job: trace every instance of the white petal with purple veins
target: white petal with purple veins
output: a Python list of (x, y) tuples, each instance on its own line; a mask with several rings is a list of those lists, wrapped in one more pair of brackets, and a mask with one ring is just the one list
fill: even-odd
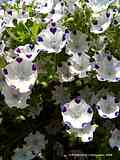
[(37, 78), (37, 69), (36, 65), (29, 61), (23, 60), (21, 59), (23, 58), (17, 58), (15, 61), (7, 65), (3, 70), (3, 72), (5, 76), (5, 81), (7, 82), (8, 86), (15, 86), (19, 91), (21, 93), (29, 92), (31, 89), (31, 88), (34, 84)]
[(31, 44), (27, 44), (24, 46), (20, 46), (16, 48), (14, 52), (16, 53), (14, 54), (16, 54), (20, 57), (24, 59), (24, 60), (33, 61), (39, 53), (39, 47), (35, 44), (36, 45)]
[(98, 113), (101, 117), (105, 118), (109, 118), (110, 119), (115, 118), (119, 116), (119, 104), (117, 103), (115, 103), (115, 97), (111, 96), (107, 95), (109, 96), (106, 96), (100, 99), (97, 103), (97, 107)]
[(94, 67), (95, 67), (97, 74), (97, 76), (98, 80), (102, 81), (117, 82), (120, 80), (120, 62), (115, 58), (111, 55), (109, 54), (99, 53), (101, 54), (97, 54), (94, 56), (95, 60), (96, 63)]
[(64, 33), (66, 32), (61, 29), (62, 28), (56, 27), (52, 27), (52, 25), (49, 29), (49, 27), (46, 29), (42, 30), (42, 32), (38, 35), (37, 40), (38, 46), (39, 44), (39, 49), (42, 50), (46, 51), (50, 53), (56, 52), (59, 53), (65, 45), (67, 41), (68, 37), (68, 34)]
[(73, 128), (84, 128), (84, 125), (82, 124), (90, 123), (92, 120), (93, 115), (93, 111), (91, 107), (82, 99), (79, 97), (77, 97), (70, 102), (63, 105), (65, 108), (66, 109), (62, 112), (63, 118), (64, 123), (69, 122)]

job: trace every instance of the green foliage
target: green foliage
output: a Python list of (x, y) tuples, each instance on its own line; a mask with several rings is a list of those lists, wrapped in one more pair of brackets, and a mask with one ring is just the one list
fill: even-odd
[(120, 60), (120, 29), (119, 24), (118, 26), (114, 27), (116, 26), (111, 26), (106, 33), (106, 35), (108, 43), (107, 49), (110, 51), (111, 51), (112, 55), (116, 57), (116, 58)]
[(10, 47), (15, 48), (20, 45), (24, 45), (28, 43), (35, 43), (36, 39), (37, 36), (40, 31), (45, 28), (45, 25), (41, 23), (42, 24), (35, 22), (31, 22), (33, 21), (28, 20), (25, 24), (21, 22), (20, 23), (16, 23), (15, 25), (16, 26), (12, 28), (10, 27), (6, 29), (4, 34), (8, 37), (6, 39), (10, 41)]
[(6, 62), (3, 56), (2, 58), (0, 55), (0, 68), (4, 68), (6, 66)]
[(74, 14), (72, 15), (66, 15), (63, 20), (63, 22), (62, 22), (64, 26), (68, 27), (70, 30), (75, 31), (73, 30), (78, 30), (84, 33), (89, 33), (90, 23), (91, 12), (84, 3), (81, 8), (76, 10)]

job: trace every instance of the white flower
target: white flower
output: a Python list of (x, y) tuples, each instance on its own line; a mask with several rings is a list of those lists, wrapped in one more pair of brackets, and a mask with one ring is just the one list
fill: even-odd
[(75, 31), (75, 32), (70, 34), (70, 36), (69, 40), (67, 44), (67, 50), (68, 50), (67, 54), (70, 54), (69, 51), (70, 50), (74, 52), (82, 52), (80, 53), (88, 51), (89, 48), (87, 40), (88, 36), (85, 34), (81, 32), (77, 31)]
[(77, 96), (79, 97), (77, 97), (70, 102), (65, 104), (61, 106), (62, 116), (63, 114), (63, 119), (64, 123), (69, 123), (71, 127), (79, 129), (77, 128), (83, 128), (89, 123), (92, 121), (93, 113), (93, 111), (91, 107), (82, 99), (80, 98), (82, 97)]
[(32, 152), (29, 147), (23, 146), (23, 148), (18, 148), (15, 150), (15, 154), (12, 156), (12, 160), (30, 160), (34, 158), (35, 156)]
[(99, 125), (93, 124), (95, 125), (90, 125), (90, 124), (86, 127), (81, 129), (73, 128), (72, 128), (67, 131), (69, 134), (74, 133), (74, 134), (76, 137), (80, 137), (82, 142), (89, 142), (93, 140), (93, 134), (98, 126)]
[(4, 54), (5, 44), (3, 40), (0, 42), (0, 56)]
[(93, 11), (94, 12), (96, 13), (104, 10), (108, 8), (108, 6), (114, 2), (116, 2), (116, 0), (86, 0), (86, 3)]
[(52, 20), (52, 21), (57, 22), (58, 21), (64, 16), (65, 12), (65, 4), (63, 0), (60, 1), (55, 3), (54, 2), (54, 7), (53, 8), (46, 18), (45, 19), (46, 22), (48, 22)]
[(41, 13), (45, 14), (50, 12), (52, 10), (53, 4), (53, 0), (35, 0), (34, 5), (35, 10), (37, 13)]
[(24, 60), (33, 61), (39, 53), (39, 50), (37, 45), (31, 44), (27, 44), (24, 46), (20, 46), (15, 49), (15, 54), (16, 54), (20, 57), (24, 59)]
[(30, 98), (30, 96), (29, 98), (30, 92), (26, 93), (19, 93), (19, 91), (15, 89), (13, 85), (13, 87), (11, 86), (12, 87), (9, 86), (5, 83), (3, 84), (2, 93), (5, 97), (5, 101), (9, 107), (14, 107), (12, 106), (19, 108), (24, 108), (28, 106), (28, 103), (27, 105), (26, 100)]
[(111, 130), (112, 135), (109, 140), (109, 144), (111, 148), (117, 147), (120, 152), (120, 129), (119, 131), (116, 127), (112, 132)]
[(77, 0), (70, 0), (66, 2), (66, 8), (67, 12), (71, 13), (72, 14), (73, 14), (75, 10), (79, 7), (79, 1)]
[(98, 113), (101, 117), (105, 118), (109, 118), (110, 119), (115, 118), (119, 116), (119, 103), (117, 102), (115, 97), (109, 95), (107, 96), (102, 96), (104, 97), (100, 99), (97, 103), (97, 107)]
[(45, 146), (47, 142), (47, 140), (45, 140), (45, 136), (42, 134), (40, 134), (37, 130), (36, 134), (34, 134), (30, 133), (29, 136), (24, 139), (24, 140), (26, 143), (26, 145), (29, 149), (31, 151), (35, 154), (33, 155), (37, 155), (40, 154), (43, 149), (45, 149)]
[(69, 54), (72, 56), (68, 59), (68, 63), (70, 71), (72, 74), (78, 75), (79, 78), (87, 77), (88, 76), (87, 73), (89, 71), (91, 71), (92, 67), (91, 69), (90, 58), (87, 54), (79, 52), (77, 53), (75, 53), (71, 51), (69, 51)]
[(68, 32), (65, 31), (67, 30), (63, 31), (64, 30), (58, 27), (57, 28), (55, 23), (52, 23), (52, 25), (46, 29), (42, 30), (42, 32), (38, 35), (37, 40), (38, 46), (39, 44), (39, 49), (42, 50), (46, 51), (50, 53), (56, 52), (59, 53), (63, 48), (65, 46), (68, 39)]
[(68, 65), (66, 62), (63, 62), (62, 64), (57, 67), (57, 71), (60, 83), (61, 82), (68, 82), (74, 80), (74, 77), (75, 75), (71, 73)]
[(109, 54), (99, 53), (94, 56), (96, 63), (94, 67), (95, 67), (97, 74), (97, 79), (101, 81), (117, 82), (120, 80), (120, 62), (115, 58), (111, 55)]
[(106, 11), (103, 11), (94, 15), (93, 16), (93, 20), (91, 25), (90, 32), (97, 34), (99, 34), (105, 32), (109, 27), (112, 21), (113, 17), (113, 12), (110, 10)]
[(24, 24), (26, 22), (29, 17), (29, 16), (28, 12), (22, 9), (19, 9), (19, 12), (13, 9), (9, 9), (5, 11), (5, 15), (4, 15), (3, 19), (6, 24), (4, 25), (7, 27), (15, 27), (13, 23), (13, 20), (16, 19), (17, 19), (17, 21), (18, 23), (22, 21)]
[(30, 91), (32, 86), (33, 86), (37, 78), (37, 68), (36, 64), (33, 64), (32, 62), (24, 60), (23, 59), (18, 57), (16, 60), (9, 64), (3, 69), (3, 73), (5, 77), (5, 80), (9, 87), (10, 86), (11, 86), (15, 88), (21, 93), (25, 93)]

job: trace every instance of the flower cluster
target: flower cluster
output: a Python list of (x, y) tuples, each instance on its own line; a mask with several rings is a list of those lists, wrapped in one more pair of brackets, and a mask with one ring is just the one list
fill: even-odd
[[(92, 142), (94, 133), (100, 125), (96, 119), (97, 116), (103, 120), (110, 120), (119, 119), (120, 111), (119, 91), (116, 92), (115, 87), (120, 81), (120, 49), (119, 45), (120, 39), (120, 2), (117, 0), (67, 0), (1, 0), (0, 3), (0, 111), (0, 125), (4, 120), (4, 115), (8, 114), (1, 106), (6, 105), (10, 111), (15, 108), (18, 111), (23, 113), (17, 116), (16, 121), (29, 119), (26, 123), (31, 119), (36, 123), (42, 113), (44, 118), (44, 112), (41, 112), (42, 108), (44, 111), (44, 105), (49, 110), (48, 104), (55, 106), (60, 106), (62, 117), (63, 119), (62, 124), (70, 135), (74, 134), (75, 136), (80, 138), (82, 142)], [(14, 151), (15, 153), (12, 157), (13, 160), (29, 160), (36, 157), (36, 156), (42, 158), (42, 150), (45, 149), (45, 145), (50, 141), (45, 140), (45, 136), (37, 131), (34, 135), (31, 130), (34, 128), (38, 129), (39, 127), (34, 127), (32, 125), (29, 136), (24, 138), (25, 143), (22, 148), (18, 148)], [(111, 136), (108, 143), (111, 148), (117, 147), (120, 151), (119, 131), (116, 126), (116, 130), (111, 131)], [(113, 92), (110, 92), (106, 89), (105, 82), (108, 86)], [(58, 82), (56, 86), (52, 86), (56, 82)], [(24, 114), (27, 112), (26, 116), (22, 116)]]

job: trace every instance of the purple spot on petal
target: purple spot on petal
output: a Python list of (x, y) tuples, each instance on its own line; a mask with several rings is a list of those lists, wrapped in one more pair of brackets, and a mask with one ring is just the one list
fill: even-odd
[(82, 123), (82, 128), (84, 128), (88, 126), (88, 123)]
[(56, 33), (57, 29), (58, 28), (50, 28), (50, 33), (51, 31), (54, 35)]
[(93, 108), (88, 108), (87, 112), (91, 114), (93, 112), (92, 109)]
[(33, 87), (33, 85), (30, 85), (29, 88), (31, 91)]
[(61, 112), (66, 112), (67, 110), (66, 106), (62, 105), (59, 107), (61, 108)]
[(30, 49), (32, 50), (34, 48), (34, 44), (29, 44)]
[(120, 78), (118, 77), (114, 78), (118, 81), (120, 81)]
[(117, 97), (114, 99), (115, 103), (119, 103), (119, 99)]
[(37, 68), (36, 64), (33, 64), (32, 67), (32, 71), (36, 71), (37, 69)]
[(71, 128), (71, 123), (66, 121), (64, 127), (66, 128), (64, 129), (68, 129), (67, 130)]
[(43, 38), (40, 36), (39, 35), (37, 39), (38, 41), (39, 42), (43, 42)]
[(17, 59), (16, 57), (16, 61), (19, 63), (23, 62), (22, 61), (22, 58), (18, 57)]
[(7, 69), (5, 68), (4, 67), (3, 72), (6, 76), (8, 73)]
[(107, 56), (108, 61), (111, 61), (112, 60), (112, 56), (110, 55)]
[(4, 20), (1, 24), (1, 27), (7, 23), (5, 22)]
[(25, 15), (25, 11), (22, 11), (22, 15)]
[(57, 23), (53, 22), (50, 24), (54, 27), (57, 25), (55, 24)]
[(47, 3), (46, 2), (44, 6), (47, 7)]
[(103, 30), (102, 26), (99, 30), (99, 31), (103, 31)]
[(98, 105), (96, 106), (99, 111), (100, 107), (100, 106)]
[(26, 55), (27, 58), (31, 58), (32, 56), (32, 54), (28, 55)]
[(104, 78), (103, 77), (99, 78), (104, 81)]
[(16, 52), (21, 53), (21, 52), (20, 48), (16, 48)]
[(107, 96), (105, 96), (101, 97), (105, 100), (107, 99)]
[(38, 49), (37, 52), (40, 52), (40, 49)]
[(110, 17), (110, 13), (107, 12), (106, 15), (106, 17), (110, 18), (108, 17)]
[(81, 99), (80, 95), (79, 97), (78, 95), (75, 99), (75, 101), (78, 105), (80, 103)]
[(63, 34), (62, 41), (65, 41), (66, 39), (66, 34)]
[(7, 13), (12, 16), (12, 11), (8, 11)]
[(113, 12), (116, 12), (118, 10), (115, 8), (113, 8)]
[(65, 29), (65, 33), (69, 33), (69, 30), (67, 29)]
[(95, 64), (95, 68), (98, 69), (100, 68), (99, 65)]
[(35, 155), (36, 154), (35, 151), (32, 150), (32, 154)]
[(119, 114), (119, 112), (115, 112), (115, 116), (118, 116)]
[(55, 9), (51, 10), (50, 14), (51, 12), (51, 14), (55, 14), (55, 10), (53, 10)]
[(88, 140), (91, 141), (92, 139), (92, 137), (88, 137)]
[(107, 118), (107, 115), (103, 115), (103, 118)]

